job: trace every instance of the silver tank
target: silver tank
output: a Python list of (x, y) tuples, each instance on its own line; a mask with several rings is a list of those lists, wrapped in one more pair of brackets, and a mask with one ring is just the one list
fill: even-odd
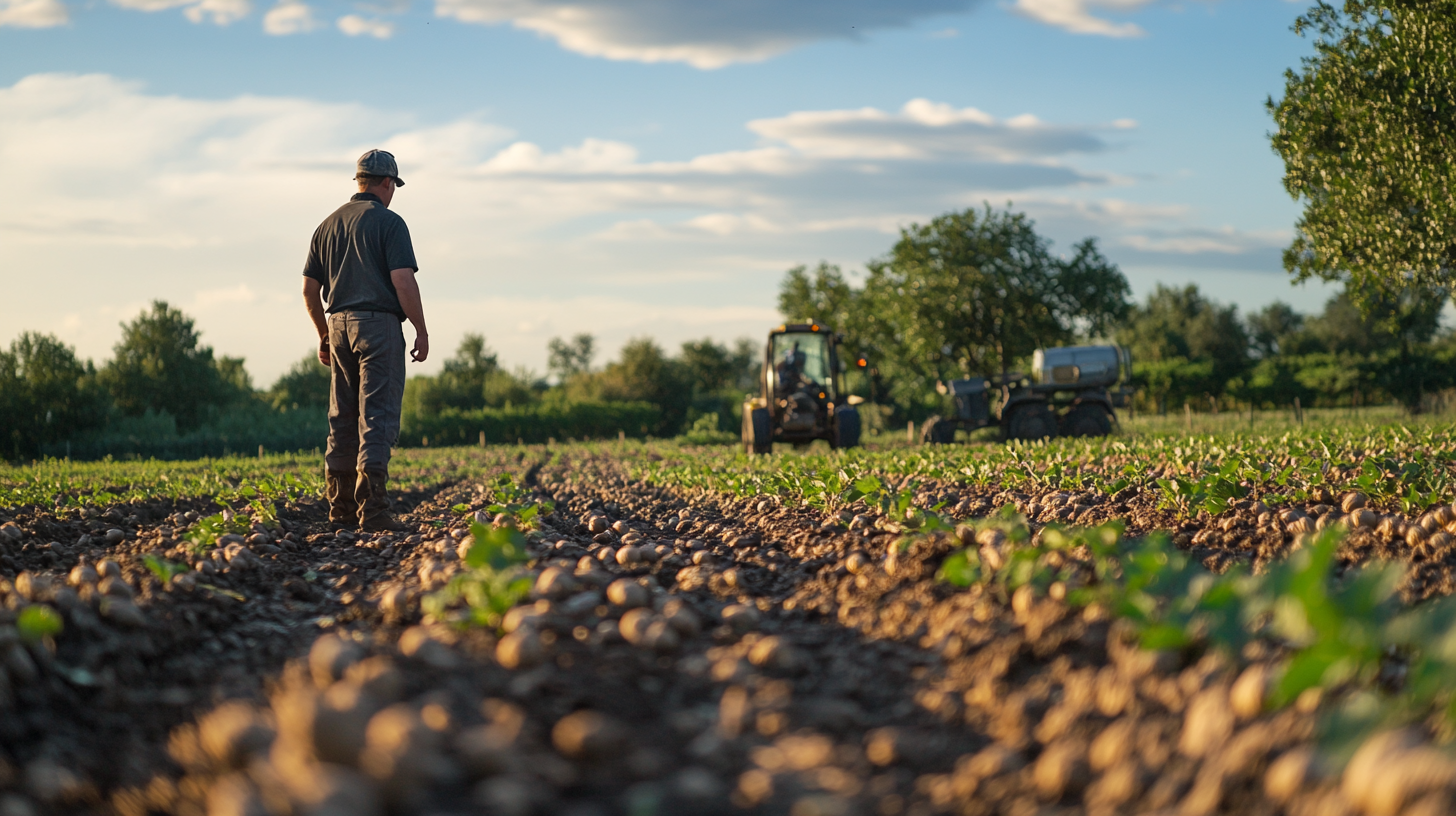
[(1119, 381), (1121, 357), (1119, 349), (1114, 346), (1075, 346), (1035, 350), (1032, 363), (1032, 381), (1037, 384), (1066, 386), (1070, 388), (1101, 387), (1111, 386)]

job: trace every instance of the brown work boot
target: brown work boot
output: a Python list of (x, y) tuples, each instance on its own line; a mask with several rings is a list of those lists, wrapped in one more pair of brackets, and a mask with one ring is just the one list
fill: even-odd
[(380, 469), (367, 469), (361, 472), (355, 494), (358, 505), (359, 526), (361, 530), (372, 532), (401, 532), (408, 529), (398, 521), (389, 513), (389, 501), (386, 493), (387, 471)]
[(326, 473), (326, 495), (329, 505), (329, 523), (345, 529), (352, 529), (358, 524), (359, 507), (356, 495), (357, 472), (329, 470)]

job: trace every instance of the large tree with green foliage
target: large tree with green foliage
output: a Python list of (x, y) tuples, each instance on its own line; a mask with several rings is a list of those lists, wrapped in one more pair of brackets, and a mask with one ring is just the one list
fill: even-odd
[(199, 425), (210, 407), (221, 406), (237, 396), (239, 389), (247, 386), (246, 379), (240, 380), (240, 365), (215, 360), (212, 348), (199, 344), (199, 334), (192, 319), (163, 301), (154, 301), (152, 308), (122, 326), (122, 339), (114, 347), (114, 357), (100, 373), (100, 378), (120, 410), (127, 415), (140, 415), (148, 410), (172, 415), (179, 430), (189, 430)]
[(971, 376), (1003, 372), (1038, 348), (1106, 333), (1128, 309), (1128, 283), (1117, 267), (1101, 255), (1091, 237), (1079, 243), (1068, 259), (1051, 254), (1048, 240), (1035, 233), (1033, 222), (1025, 214), (988, 208), (947, 214), (905, 229), (887, 257), (871, 262), (858, 316), (866, 323), (884, 359), (880, 367), (894, 366), (903, 387), (924, 391), (927, 379), (943, 376)]
[(1294, 241), (1284, 254), (1285, 266), (1299, 279), (1352, 280), (1359, 298), (1410, 287), (1442, 287), (1451, 283), (1456, 251), (1456, 75), (1456, 3), (1451, 0), (1349, 0), (1338, 6), (1322, 1), (1296, 20), (1294, 30), (1301, 35), (1313, 34), (1315, 54), (1287, 73), (1284, 98), (1268, 103), (1277, 125), (1272, 145), (1285, 162), (1284, 186), (1305, 207)]
[(849, 337), (854, 335), (859, 323), (858, 293), (846, 279), (838, 266), (822, 260), (812, 271), (802, 264), (789, 269), (780, 286), (778, 301), (779, 311), (787, 321), (816, 320)]

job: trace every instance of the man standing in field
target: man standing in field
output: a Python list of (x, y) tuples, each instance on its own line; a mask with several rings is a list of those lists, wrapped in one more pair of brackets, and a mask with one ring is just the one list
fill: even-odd
[(396, 188), (403, 186), (393, 154), (371, 149), (357, 160), (358, 193), (321, 223), (314, 233), (303, 274), (303, 300), (320, 338), (318, 360), (331, 368), (330, 427), (326, 455), (326, 489), (331, 523), (373, 531), (399, 531), (405, 528), (390, 514), (386, 488), (391, 450), (398, 437), (405, 378), (405, 342), (401, 325), (408, 318), (417, 333), (410, 357), (420, 363), (428, 356), (428, 337), (415, 275), (418, 270), (408, 229), (402, 218), (388, 209)]

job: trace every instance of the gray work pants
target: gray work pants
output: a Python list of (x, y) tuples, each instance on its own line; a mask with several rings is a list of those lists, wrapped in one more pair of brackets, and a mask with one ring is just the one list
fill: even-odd
[(399, 317), (387, 312), (341, 312), (328, 317), (332, 382), (329, 412), (329, 433), (326, 457), (327, 469), (342, 471), (387, 470), (392, 448), (398, 437), (405, 380), (405, 342)]

